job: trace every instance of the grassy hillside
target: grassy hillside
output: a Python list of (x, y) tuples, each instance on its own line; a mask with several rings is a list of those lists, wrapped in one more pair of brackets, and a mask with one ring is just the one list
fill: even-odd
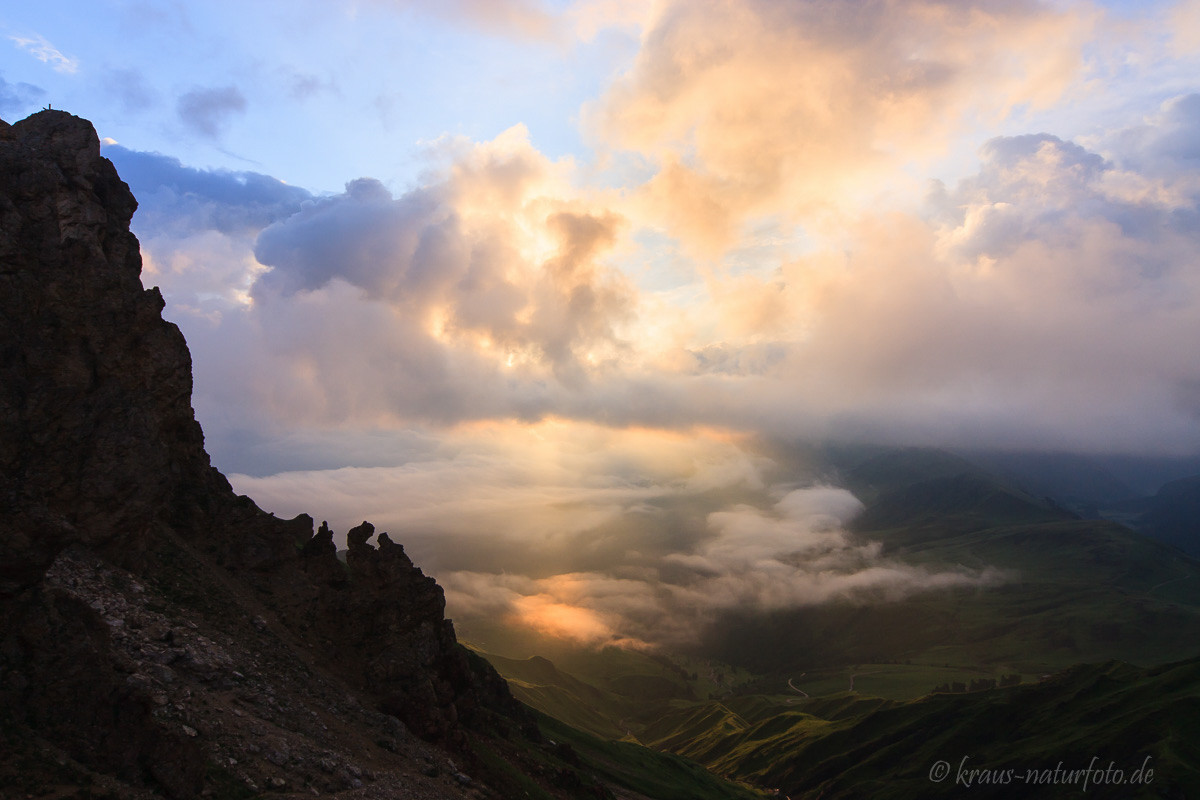
[[(886, 559), (936, 569), (988, 570), (1002, 579), (973, 588), (921, 593), (896, 602), (836, 603), (770, 612), (744, 608), (728, 614), (709, 630), (702, 646), (689, 656), (553, 645), (553, 659), (488, 657), (523, 701), (597, 736), (683, 755), (723, 776), (799, 798), (982, 796), (1060, 797), (1080, 790), (1062, 783), (995, 787), (954, 784), (958, 769), (1026, 770), (1087, 768), (1094, 756), (1129, 772), (1148, 763), (1155, 781), (1137, 787), (1090, 783), (1088, 797), (1183, 797), (1200, 791), (1200, 593), (1200, 561), (1112, 522), (1082, 519), (952, 456), (924, 451), (876, 452), (844, 474), (870, 502), (853, 529), (860, 539), (881, 542)], [(954, 766), (949, 780), (933, 783), (928, 772), (940, 760)], [(1002, 689), (984, 688), (1002, 680), (1020, 684)]]
[[(890, 700), (844, 691), (818, 697), (755, 694), (703, 702), (666, 704), (637, 724), (643, 744), (684, 756), (721, 776), (797, 797), (892, 798), (955, 796), (965, 789), (952, 783), (964, 756), (969, 769), (1051, 770), (1061, 762), (1066, 770), (1087, 767), (1095, 756), (1105, 768), (1112, 762), (1129, 776), (1140, 765), (1154, 769), (1154, 782), (1139, 787), (1092, 784), (1088, 797), (1183, 797), (1200, 790), (1200, 659), (1147, 669), (1119, 662), (1076, 666), (1044, 679), (1012, 688), (957, 694), (933, 694), (911, 701)], [(652, 757), (628, 742), (604, 742), (549, 721), (543, 727), (553, 739), (572, 743), (593, 770), (599, 766), (624, 774), (622, 785), (645, 792), (636, 764)], [(700, 778), (686, 762), (673, 762), (668, 773), (647, 761), (649, 774), (675, 774), (678, 787)], [(1020, 788), (1022, 797), (1058, 797), (1073, 790), (1061, 784)], [(929, 772), (939, 760), (953, 765), (952, 777), (940, 784), (930, 781)], [(1013, 787), (974, 786), (971, 796), (1012, 796)]]
[[(858, 538), (882, 543), (886, 558), (932, 569), (991, 570), (997, 581), (986, 587), (919, 594), (896, 603), (830, 604), (761, 614), (747, 609), (730, 613), (710, 631), (708, 654), (761, 673), (785, 673), (867, 663), (992, 669), (1034, 673), (1051, 672), (1074, 663), (1120, 659), (1147, 666), (1190, 657), (1200, 652), (1200, 563), (1176, 549), (1106, 520), (1084, 520), (974, 471), (905, 483), (897, 473), (899, 456), (871, 468), (872, 479), (887, 487), (853, 524)], [(955, 460), (922, 456), (915, 468), (920, 474), (954, 467)]]
[(692, 760), (650, 749), (634, 743), (604, 740), (579, 731), (550, 717), (542, 717), (539, 722), (543, 733), (555, 743), (559, 752), (575, 758), (591, 772), (618, 786), (655, 800), (751, 800), (764, 797), (764, 793), (747, 786), (724, 780)]
[(532, 657), (528, 659), (512, 659), (485, 653), (481, 653), (506, 679), (515, 697), (530, 706), (577, 729), (605, 739), (620, 740), (629, 733), (620, 721), (634, 714), (639, 707), (634, 699), (601, 689), (578, 679), (560, 670), (550, 661), (541, 657)]
[[(1092, 797), (1186, 797), (1200, 792), (1200, 663), (1194, 660), (1147, 670), (1116, 662), (1079, 666), (1034, 685), (962, 695), (936, 695), (909, 703), (891, 704), (830, 724), (823, 737), (797, 742), (789, 757), (778, 759), (760, 776), (794, 797), (847, 798), (860, 797), (891, 798), (961, 796), (968, 791), (955, 780), (965, 757), (967, 769), (1015, 770), (1010, 785), (973, 785), (968, 793), (973, 797), (1063, 797), (1082, 793), (1081, 783), (1030, 785), (1027, 770), (1082, 769), (1093, 763), (1123, 770), (1126, 784), (1103, 783), (1095, 775), (1085, 795)], [(1154, 770), (1151, 783), (1130, 785), (1134, 770), (1147, 765)], [(938, 783), (929, 774), (940, 760), (950, 765), (949, 777)]]

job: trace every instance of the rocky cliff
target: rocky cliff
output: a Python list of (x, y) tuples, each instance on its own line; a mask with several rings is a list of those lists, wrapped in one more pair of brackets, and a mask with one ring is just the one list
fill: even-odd
[(509, 769), (521, 771), (522, 752), (539, 746), (530, 718), (492, 669), (457, 644), (440, 587), (411, 563), (401, 546), (366, 523), (350, 532), (347, 564), (338, 560), (330, 529), (304, 516), (280, 521), (238, 495), (210, 464), (190, 402), (192, 365), (181, 331), (161, 317), (163, 297), (141, 285), (139, 245), (128, 229), (137, 202), (105, 158), (91, 124), (61, 111), (44, 111), (11, 126), (0, 121), (0, 789), (65, 797), (241, 797), (263, 792), (315, 794), (349, 791), (356, 797), (496, 797), (506, 771), (488, 767), (480, 752), (500, 752)]

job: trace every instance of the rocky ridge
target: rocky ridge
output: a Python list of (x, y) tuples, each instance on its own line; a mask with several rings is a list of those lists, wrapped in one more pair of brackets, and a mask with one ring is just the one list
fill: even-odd
[(139, 244), (128, 228), (137, 202), (100, 150), (91, 124), (62, 111), (43, 111), (13, 125), (0, 121), (0, 797), (159, 797), (339, 796), (370, 798), (506, 797), (505, 785), (541, 785), (550, 796), (610, 796), (608, 790), (548, 755), (528, 714), (495, 671), (456, 643), (440, 587), (410, 561), (401, 546), (366, 523), (350, 531), (347, 563), (340, 562), (327, 524), (315, 530), (311, 517), (279, 520), (236, 494), (210, 462), (190, 403), (192, 363), (181, 332), (161, 317), (164, 302), (157, 289), (142, 289)]

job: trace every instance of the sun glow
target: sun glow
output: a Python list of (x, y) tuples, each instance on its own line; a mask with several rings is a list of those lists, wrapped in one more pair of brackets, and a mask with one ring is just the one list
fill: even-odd
[(542, 634), (589, 644), (600, 644), (618, 638), (613, 630), (595, 611), (559, 602), (549, 595), (521, 596), (515, 603), (516, 610), (508, 622), (533, 629)]

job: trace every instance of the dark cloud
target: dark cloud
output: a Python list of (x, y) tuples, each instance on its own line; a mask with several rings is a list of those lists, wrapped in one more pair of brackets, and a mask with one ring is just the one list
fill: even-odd
[(247, 105), (245, 98), (239, 89), (233, 85), (224, 87), (197, 88), (181, 96), (177, 103), (177, 112), (180, 119), (189, 129), (198, 134), (210, 138), (217, 138), (233, 115), (245, 112)]
[(46, 96), (46, 92), (42, 88), (25, 82), (10, 83), (0, 76), (0, 117), (10, 122), (24, 117), (36, 109)]
[(131, 150), (119, 145), (107, 145), (103, 154), (113, 161), (139, 201), (139, 212), (135, 219), (138, 232), (144, 235), (156, 236), (169, 233), (178, 237), (205, 230), (214, 230), (227, 235), (253, 236), (272, 223), (296, 213), (312, 196), (309, 192), (264, 174), (245, 171), (203, 170), (185, 166), (177, 159), (159, 154)]
[[(214, 325), (234, 324), (238, 311), (246, 304), (253, 279), (264, 268), (252, 259), (253, 240), (263, 228), (298, 211), (313, 195), (264, 174), (243, 171), (205, 170), (184, 166), (179, 160), (158, 154), (135, 151), (113, 144), (102, 147), (140, 202), (132, 227), (142, 243), (144, 284), (161, 287), (174, 320), (181, 324), (194, 349), (211, 340)], [(211, 353), (217, 360), (230, 360), (229, 354)], [(232, 352), (238, 352), (239, 344), (231, 343)]]
[(348, 183), (343, 194), (313, 201), (297, 214), (261, 232), (254, 251), (260, 263), (275, 268), (260, 281), (260, 288), (286, 295), (320, 289), (337, 277), (363, 289), (373, 296), (398, 301), (408, 298), (421, 302), (456, 278), (464, 267), (470, 253), (454, 249), (462, 237), (455, 215), (429, 191), (413, 191), (395, 200), (378, 180), (363, 178)]

